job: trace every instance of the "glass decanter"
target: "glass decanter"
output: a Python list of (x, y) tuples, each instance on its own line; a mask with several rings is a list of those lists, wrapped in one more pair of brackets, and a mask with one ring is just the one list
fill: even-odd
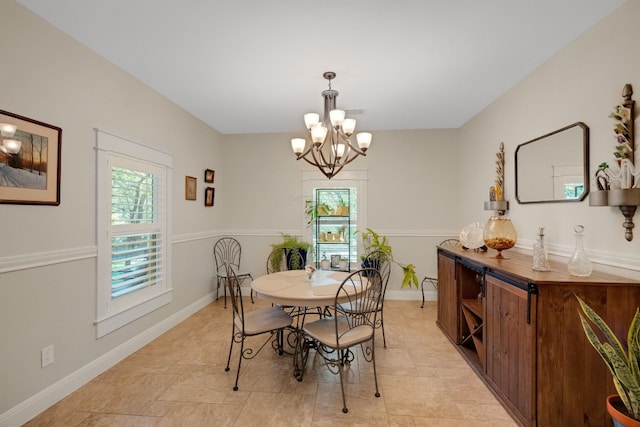
[(551, 270), (545, 245), (544, 244), (544, 227), (539, 227), (538, 237), (536, 242), (533, 248), (533, 270), (538, 271), (549, 271)]
[(584, 228), (582, 225), (578, 225), (574, 228), (576, 239), (576, 246), (574, 251), (568, 262), (568, 270), (571, 275), (578, 276), (589, 276), (592, 272), (592, 264), (583, 247), (583, 234)]
[(495, 258), (502, 259), (507, 258), (502, 255), (502, 251), (514, 247), (516, 242), (517, 236), (516, 231), (510, 219), (502, 215), (491, 216), (484, 229), (483, 239), (486, 246), (499, 251)]

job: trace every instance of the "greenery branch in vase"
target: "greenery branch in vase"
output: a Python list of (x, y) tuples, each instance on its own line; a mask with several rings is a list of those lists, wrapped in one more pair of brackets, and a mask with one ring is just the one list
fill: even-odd
[(394, 260), (392, 248), (389, 244), (387, 236), (382, 236), (370, 228), (367, 228), (366, 231), (360, 231), (356, 230), (354, 234), (360, 233), (363, 241), (363, 246), (366, 254), (361, 256), (363, 263), (363, 267), (369, 261), (365, 255), (378, 250), (387, 254), (390, 260), (402, 268), (403, 272), (403, 279), (401, 284), (401, 288), (414, 286), (418, 289), (418, 278), (413, 264), (404, 264)]
[[(579, 313), (582, 326), (589, 341), (602, 358), (612, 374), (615, 387), (622, 402), (628, 413), (626, 417), (638, 421), (636, 425), (640, 425), (640, 310), (637, 309), (628, 330), (626, 352), (621, 342), (602, 318), (580, 298), (576, 295), (581, 311)], [(611, 400), (609, 397), (608, 402), (610, 415), (616, 420), (617, 412), (610, 404)], [(604, 338), (602, 342), (590, 324), (595, 325), (597, 329)], [(627, 424), (615, 424), (619, 425), (629, 425)]]

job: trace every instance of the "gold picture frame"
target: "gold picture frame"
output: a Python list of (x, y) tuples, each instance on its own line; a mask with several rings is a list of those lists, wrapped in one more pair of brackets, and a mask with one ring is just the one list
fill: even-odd
[(187, 176), (185, 178), (185, 199), (188, 200), (196, 200), (197, 196), (196, 197), (197, 191), (197, 177)]

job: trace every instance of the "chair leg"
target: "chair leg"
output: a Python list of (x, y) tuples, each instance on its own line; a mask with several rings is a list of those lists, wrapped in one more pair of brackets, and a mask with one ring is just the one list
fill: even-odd
[(381, 328), (383, 336), (383, 345), (385, 349), (387, 347), (386, 343), (386, 339), (384, 325), (384, 309), (382, 308), (380, 312), (381, 322)]
[(235, 327), (232, 327), (232, 332), (230, 345), (227, 364), (225, 370), (227, 373), (230, 369), (230, 361), (233, 347), (235, 331)]
[(284, 345), (284, 329), (279, 329), (277, 332), (277, 339), (278, 343), (277, 344), (278, 348), (278, 352), (279, 356), (284, 354), (284, 349), (283, 351)]
[(224, 280), (224, 309), (227, 309), (227, 281), (226, 279), (222, 279)]
[(374, 375), (375, 389), (376, 387), (375, 397), (380, 397), (377, 378), (377, 373), (375, 357), (375, 339), (373, 339), (371, 344), (372, 346), (372, 360)]
[[(348, 409), (346, 403), (345, 387), (344, 382), (343, 375), (343, 369), (344, 369), (342, 361), (341, 360), (338, 364), (338, 365), (340, 380), (342, 395), (343, 403), (343, 407), (342, 412), (344, 413), (348, 413)], [(338, 352), (342, 355), (342, 349)], [(375, 367), (374, 369), (374, 376), (375, 374)], [(376, 386), (377, 388), (377, 383)]]
[[(253, 295), (254, 293), (254, 291), (251, 287), (250, 293), (250, 297), (252, 305), (254, 302), (255, 304)], [(252, 278), (251, 274), (248, 274), (248, 276), (251, 280), (252, 282), (253, 280), (253, 276)]]
[(420, 308), (424, 308), (425, 300), (424, 285), (424, 281), (425, 283), (426, 278), (422, 280), (421, 285), (422, 300), (422, 304)]
[(238, 366), (235, 383), (233, 390), (236, 391), (238, 390), (238, 383), (240, 370), (241, 366), (241, 362), (243, 358), (244, 342), (244, 335), (240, 344), (241, 345), (240, 349), (240, 353), (239, 357)]

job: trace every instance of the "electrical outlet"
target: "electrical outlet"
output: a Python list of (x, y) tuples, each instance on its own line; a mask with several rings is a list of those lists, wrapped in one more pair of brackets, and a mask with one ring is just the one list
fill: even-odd
[(42, 366), (43, 368), (47, 366), (52, 364), (54, 361), (54, 345), (50, 345), (41, 349), (41, 358)]

